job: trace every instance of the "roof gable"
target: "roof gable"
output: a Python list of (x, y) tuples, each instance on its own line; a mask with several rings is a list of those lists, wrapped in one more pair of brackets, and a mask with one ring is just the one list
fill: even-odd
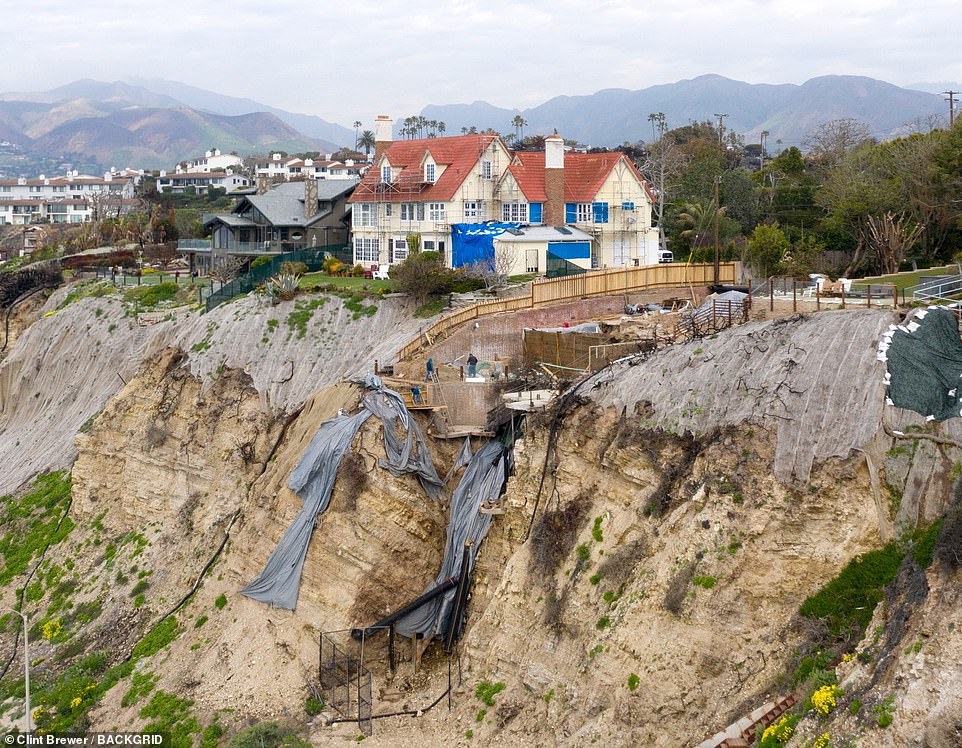
[[(383, 153), (380, 163), (388, 162), (394, 172), (390, 188), (379, 187), (380, 171), (368, 170), (349, 202), (368, 202), (372, 201), (399, 202), (408, 200), (429, 201), (449, 201), (469, 176), (489, 145), (500, 136), (488, 134), (410, 140), (394, 141)], [(435, 184), (424, 183), (423, 164), (431, 160), (439, 166)]]

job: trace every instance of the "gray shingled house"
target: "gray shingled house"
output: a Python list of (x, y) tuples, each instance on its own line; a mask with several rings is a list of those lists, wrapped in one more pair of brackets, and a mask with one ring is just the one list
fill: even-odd
[(206, 214), (203, 219), (205, 229), (211, 233), (209, 242), (190, 242), (188, 246), (179, 246), (179, 251), (189, 255), (192, 270), (207, 272), (213, 257), (240, 256), (252, 258), (264, 255), (274, 255), (313, 246), (343, 245), (347, 243), (350, 226), (350, 207), (345, 203), (358, 183), (356, 179), (334, 180), (308, 179), (281, 183), (241, 199), (229, 214)]

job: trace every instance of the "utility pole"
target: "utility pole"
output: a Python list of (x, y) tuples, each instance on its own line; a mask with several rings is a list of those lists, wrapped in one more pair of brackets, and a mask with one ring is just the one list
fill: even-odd
[(723, 144), (723, 131), (724, 133), (723, 120), (724, 118), (729, 116), (728, 113), (715, 113), (714, 116), (718, 118), (719, 128), (719, 145), (722, 146)]
[(719, 178), (716, 174), (714, 181), (714, 275), (714, 286), (720, 285), (720, 263), (719, 240)]
[(952, 90), (942, 92), (942, 94), (947, 96), (947, 101), (949, 102), (950, 128), (954, 127), (954, 111), (955, 97), (960, 93)]

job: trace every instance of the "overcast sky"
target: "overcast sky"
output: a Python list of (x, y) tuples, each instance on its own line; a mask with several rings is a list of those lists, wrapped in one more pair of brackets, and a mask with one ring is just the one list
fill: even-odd
[(866, 75), (902, 86), (924, 81), (962, 81), (962, 3), (957, 0), (693, 0), (678, 3), (635, 0), (447, 0), (346, 0), (342, 1), (234, 0), (214, 3), (207, 0), (86, 0), (66, 3), (47, 0), (4, 0), (0, 91), (42, 91), (83, 77), (111, 81), (130, 77), (165, 78), (299, 112), (314, 114), (349, 127), (356, 118), (368, 125), (379, 112), (396, 118), (417, 113), (428, 103), (468, 103), (480, 99), (506, 108), (527, 108), (560, 94), (586, 94), (612, 87), (636, 89), (712, 73), (751, 83), (799, 83), (824, 74)]

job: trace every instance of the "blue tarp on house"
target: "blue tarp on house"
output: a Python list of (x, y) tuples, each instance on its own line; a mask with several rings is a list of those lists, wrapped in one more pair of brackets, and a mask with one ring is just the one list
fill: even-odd
[(453, 224), (451, 228), (452, 238), (452, 266), (456, 268), (472, 264), (478, 261), (487, 261), (493, 265), (494, 255), (493, 239), (506, 231), (519, 228), (520, 223), (506, 223), (490, 221), (485, 223), (467, 224)]

